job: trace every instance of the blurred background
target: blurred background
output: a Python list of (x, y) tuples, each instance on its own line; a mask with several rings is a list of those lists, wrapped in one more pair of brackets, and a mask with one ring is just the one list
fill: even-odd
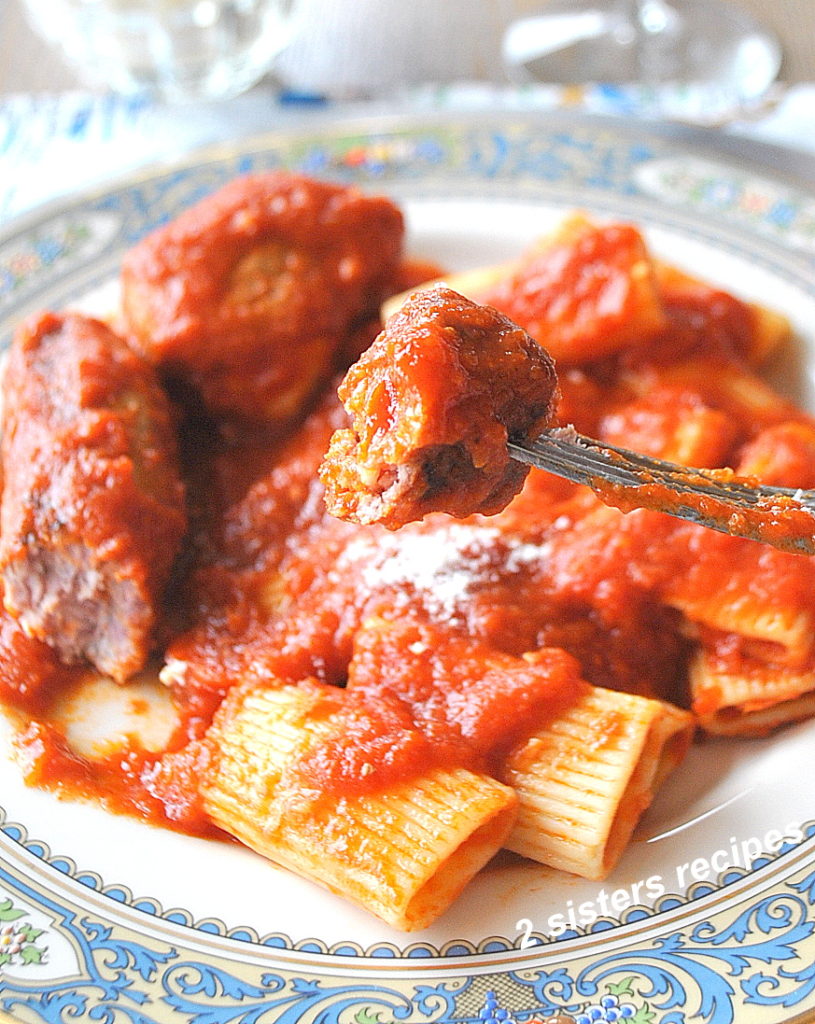
[(571, 112), (661, 121), (663, 130), (718, 129), (747, 156), (755, 156), (755, 140), (781, 147), (765, 156), (775, 169), (815, 182), (815, 0), (0, 0), (0, 223), (32, 206), (151, 162), (178, 159), (200, 146), (347, 116), (565, 109)]
[[(74, 89), (81, 85), (79, 75), (29, 27), (23, 11), (22, 0), (0, 0), (0, 94), (50, 92)], [(752, 14), (778, 37), (783, 51), (780, 81), (790, 83), (815, 81), (815, 0), (725, 0)], [(502, 31), (512, 20), (546, 11), (546, 0), (433, 0), (426, 5), (429, 11), (460, 9), (462, 20), (470, 20), (477, 30), (463, 28), (458, 40), (463, 50), (478, 46), (478, 77), (488, 81), (498, 81), (502, 78), (500, 44)], [(326, 31), (325, 9), (340, 7), (339, 0), (305, 0), (303, 6), (316, 17), (311, 31)], [(297, 78), (298, 64), (315, 60), (306, 40), (294, 45), (283, 64)], [(371, 25), (370, 11), (383, 10), (394, 3), (390, 0), (353, 0), (350, 6), (367, 7), (366, 24)], [(448, 72), (456, 72), (455, 59), (449, 54), (449, 40), (445, 40)], [(397, 5), (414, 13), (421, 8), (422, 0), (404, 3)], [(437, 67), (443, 67), (443, 49), (439, 49)]]

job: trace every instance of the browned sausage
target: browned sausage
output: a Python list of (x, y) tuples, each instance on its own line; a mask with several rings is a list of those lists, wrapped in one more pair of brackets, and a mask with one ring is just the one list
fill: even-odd
[(0, 571), (5, 591), (4, 604), (30, 636), (46, 641), (67, 664), (86, 660), (119, 681), (141, 669), (148, 655), (159, 603), (185, 529), (184, 494), (179, 475), (170, 406), (151, 369), (104, 323), (76, 314), (57, 315), (46, 313), (27, 321), (17, 332), (10, 351), (4, 386), (2, 457), (4, 484), (0, 514)]
[(125, 258), (122, 271), (124, 316), (135, 347), (169, 376), (191, 386), (215, 416), (281, 426), (297, 420), (309, 400), (336, 369), (337, 356), (358, 324), (375, 314), (396, 273), (401, 255), (403, 220), (399, 209), (387, 199), (363, 196), (359, 191), (283, 172), (238, 178), (144, 239)]

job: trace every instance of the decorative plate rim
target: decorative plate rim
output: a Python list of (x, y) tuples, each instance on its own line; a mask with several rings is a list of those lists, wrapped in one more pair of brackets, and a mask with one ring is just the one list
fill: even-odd
[(0, 804), (0, 833), (57, 872), (111, 899), (115, 904), (132, 908), (147, 916), (212, 936), (244, 942), (275, 950), (287, 950), (316, 956), (372, 958), (391, 955), (398, 958), (450, 958), (517, 953), (530, 948), (537, 954), (587, 939), (596, 939), (611, 930), (618, 931), (647, 922), (649, 927), (655, 918), (682, 911), (692, 903), (701, 912), (711, 897), (716, 897), (729, 887), (739, 884), (749, 885), (757, 874), (773, 865), (775, 875), (784, 871), (793, 855), (815, 855), (815, 818), (801, 825), (803, 836), (798, 843), (785, 842), (776, 854), (759, 856), (748, 868), (732, 866), (724, 869), (712, 880), (694, 882), (684, 894), (666, 892), (650, 907), (643, 904), (631, 905), (620, 917), (602, 916), (591, 926), (577, 927), (549, 940), (533, 930), (528, 936), (536, 940), (532, 946), (521, 945), (524, 935), (514, 941), (499, 935), (486, 936), (477, 944), (465, 939), (452, 939), (438, 947), (426, 942), (414, 941), (400, 947), (389, 941), (376, 942), (366, 947), (352, 940), (340, 940), (329, 947), (318, 935), (295, 940), (283, 933), (259, 934), (254, 927), (232, 925), (213, 917), (196, 920), (193, 914), (184, 908), (165, 909), (154, 896), (137, 896), (123, 883), (105, 882), (98, 872), (78, 866), (73, 858), (53, 852), (46, 842), (30, 837), (24, 825), (9, 821), (6, 810)]
[(439, 126), (458, 128), (489, 125), (524, 124), (542, 128), (580, 126), (623, 136), (652, 139), (712, 158), (723, 164), (768, 177), (815, 196), (815, 165), (806, 153), (774, 143), (680, 123), (653, 121), (638, 122), (612, 115), (583, 113), (568, 109), (505, 111), (430, 111), (398, 113), (369, 112), (363, 109), (323, 114), (300, 127), (276, 127), (237, 138), (204, 143), (179, 158), (154, 159), (140, 168), (113, 175), (93, 186), (45, 201), (13, 216), (0, 229), (0, 245), (43, 220), (49, 220), (78, 206), (84, 206), (103, 196), (150, 180), (167, 173), (225, 160), (241, 152), (327, 136), (373, 136)]

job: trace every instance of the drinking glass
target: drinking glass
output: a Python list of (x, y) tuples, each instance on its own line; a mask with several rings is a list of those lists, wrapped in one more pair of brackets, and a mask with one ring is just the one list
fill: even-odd
[(170, 101), (224, 99), (245, 91), (263, 77), (288, 40), (291, 27), (291, 0), (24, 0), (32, 24), (48, 42), (59, 47), (87, 84), (126, 93), (148, 91)]
[(673, 102), (681, 91), (686, 107), (696, 111), (700, 120), (709, 119), (719, 110), (742, 111), (759, 103), (779, 73), (782, 53), (776, 37), (730, 0), (552, 0), (537, 14), (512, 23), (503, 40), (503, 60), (509, 76), (514, 80), (574, 84), (595, 83), (637, 86), (650, 109), (642, 112), (664, 113), (664, 101)]

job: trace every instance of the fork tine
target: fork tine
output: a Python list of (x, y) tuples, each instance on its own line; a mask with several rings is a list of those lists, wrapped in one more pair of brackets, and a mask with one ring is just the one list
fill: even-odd
[(580, 435), (570, 427), (552, 428), (530, 443), (510, 442), (508, 447), (512, 457), (592, 489), (607, 503), (627, 511), (637, 507), (663, 512), (718, 531), (770, 544), (783, 550), (801, 554), (815, 554), (815, 492), (759, 485), (737, 478), (728, 470), (693, 469), (650, 457)]

